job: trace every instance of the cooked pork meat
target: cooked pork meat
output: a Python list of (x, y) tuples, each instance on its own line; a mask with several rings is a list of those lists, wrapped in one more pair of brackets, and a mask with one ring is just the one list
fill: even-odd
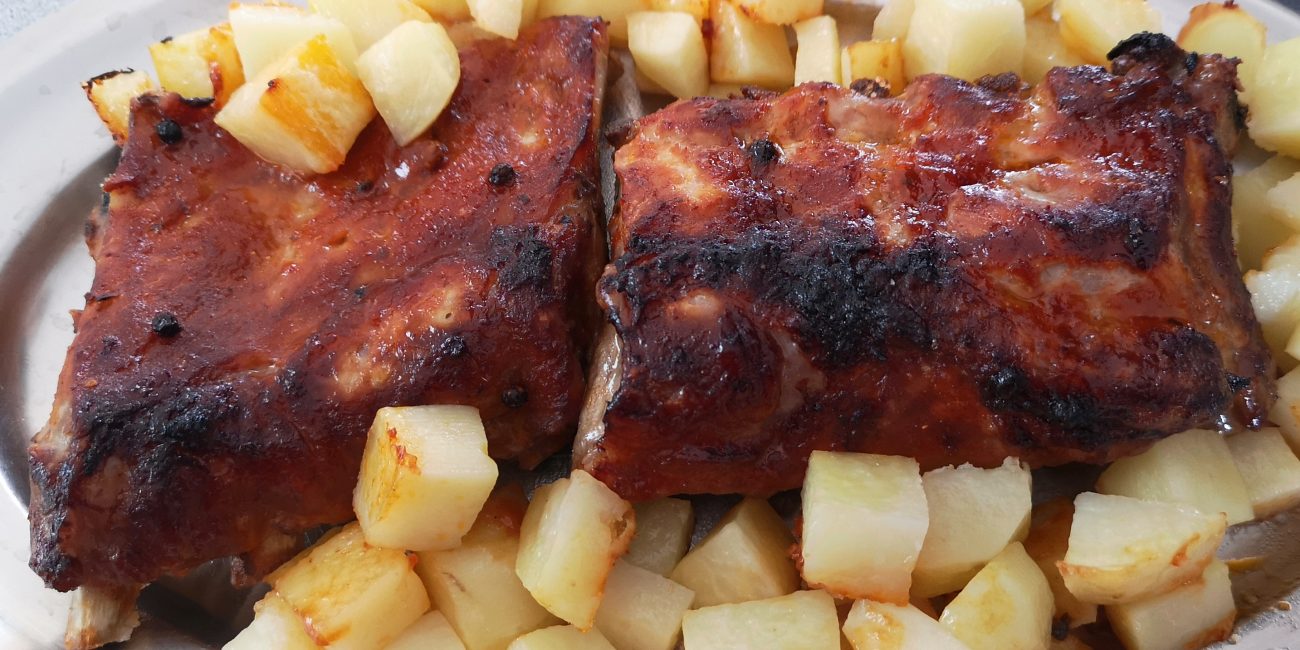
[(585, 357), (598, 312), (591, 298), (605, 258), (600, 224), (596, 146), (607, 49), (605, 27), (597, 20), (565, 18), (535, 23), (515, 41), (482, 39), (462, 50), (462, 85), (429, 136), (399, 149), (381, 121), (368, 127), (337, 174), (304, 178), (261, 161), (213, 124), (214, 109), (173, 96), (146, 96), (135, 103), (131, 133), (117, 169), (105, 184), (108, 206), (90, 222), (88, 239), (97, 272), (60, 380), (51, 420), (32, 445), (32, 567), (53, 587), (145, 583), (219, 557), (255, 552), (269, 538), (351, 518), (351, 497), (366, 431), (379, 406), (416, 403), (465, 403), (480, 408), (493, 456), (531, 466), (570, 443), (583, 399)]
[(1138, 451), (1163, 436), (1193, 427), (1259, 426), (1273, 397), (1272, 367), (1235, 262), (1229, 224), (1231, 153), (1240, 128), (1233, 61), (1184, 53), (1166, 38), (1147, 34), (1119, 45), (1111, 72), (1099, 67), (1058, 68), (1033, 90), (1008, 74), (972, 84), (941, 76), (919, 77), (899, 97), (885, 97), (868, 83), (851, 90), (824, 84), (806, 84), (784, 94), (752, 93), (746, 98), (681, 101), (636, 123), (615, 161), (622, 194), (611, 230), (612, 260), (598, 288), (609, 321), (574, 460), (629, 499), (677, 493), (767, 493), (799, 485), (811, 450), (846, 450), (915, 456), (926, 468), (966, 462), (989, 466), (1015, 455), (1036, 466), (1103, 461)]

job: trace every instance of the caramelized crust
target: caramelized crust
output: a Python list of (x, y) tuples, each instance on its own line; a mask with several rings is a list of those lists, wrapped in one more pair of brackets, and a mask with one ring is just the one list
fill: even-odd
[(605, 258), (599, 211), (596, 147), (607, 47), (605, 28), (598, 20), (567, 18), (539, 22), (512, 40), (480, 40), (462, 49), (462, 84), (430, 135), (399, 149), (379, 120), (363, 133), (341, 171), (306, 179), (261, 161), (212, 123), (213, 109), (172, 96), (145, 96), (134, 107), (133, 126), (118, 169), (107, 181), (108, 209), (91, 220), (89, 238), (97, 273), (63, 371), (51, 421), (32, 444), (32, 567), (53, 587), (64, 590), (83, 584), (144, 583), (218, 557), (254, 552), (269, 537), (348, 519), (365, 434), (377, 408), (387, 405), (450, 403), (475, 405), (483, 415), (493, 456), (531, 466), (569, 443), (583, 398), (583, 366), (596, 313), (590, 297)]
[(940, 75), (918, 78), (899, 98), (884, 98), (825, 84), (806, 84), (782, 95), (755, 93), (744, 99), (683, 101), (641, 120), (615, 158), (622, 194), (611, 233), (613, 259), (598, 288), (613, 330), (584, 417), (574, 461), (631, 499), (676, 493), (769, 493), (799, 485), (809, 452), (818, 448), (915, 456), (927, 468), (965, 461), (990, 467), (1013, 455), (1035, 465), (1104, 461), (1138, 451), (1163, 436), (1194, 427), (1259, 426), (1273, 397), (1273, 369), (1235, 263), (1230, 232), (1230, 153), (1240, 129), (1233, 61), (1185, 54), (1164, 37), (1143, 34), (1117, 48), (1113, 72), (1095, 66), (1055, 70), (1032, 91), (1009, 74), (970, 84)]

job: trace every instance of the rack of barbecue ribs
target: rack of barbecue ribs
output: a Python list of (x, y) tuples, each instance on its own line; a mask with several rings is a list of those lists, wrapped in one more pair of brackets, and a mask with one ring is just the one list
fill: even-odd
[(971, 84), (943, 76), (922, 76), (893, 98), (871, 83), (802, 85), (786, 93), (748, 92), (745, 98), (682, 101), (635, 123), (615, 159), (621, 194), (611, 227), (612, 259), (598, 287), (607, 316), (574, 460), (627, 498), (639, 499), (674, 493), (769, 493), (799, 485), (811, 450), (845, 450), (914, 456), (925, 468), (967, 462), (988, 466), (1014, 455), (1035, 466), (1104, 461), (1138, 451), (1161, 437), (1193, 427), (1259, 426), (1273, 398), (1273, 367), (1237, 268), (1230, 233), (1230, 155), (1241, 127), (1233, 61), (1184, 53), (1164, 36), (1145, 34), (1122, 43), (1112, 54), (1113, 66), (1056, 69), (1033, 90), (1008, 74)]
[(32, 444), (32, 567), (53, 587), (130, 585), (185, 571), (209, 559), (253, 553), (277, 537), (352, 519), (351, 500), (366, 432), (376, 410), (385, 405), (440, 403), (474, 404), (482, 412), (492, 455), (530, 466), (569, 445), (583, 401), (586, 355), (598, 315), (591, 297), (605, 259), (596, 149), (607, 55), (606, 27), (597, 20), (565, 18), (542, 21), (524, 30), (517, 41), (485, 39), (462, 48), (462, 84), (430, 135), (399, 149), (380, 120), (364, 131), (344, 167), (334, 174), (303, 178), (260, 160), (213, 124), (214, 108), (168, 95), (144, 96), (134, 104), (131, 133), (116, 171), (105, 182), (106, 208), (88, 224), (88, 242), (96, 264), (95, 277), (61, 376), (51, 419)]

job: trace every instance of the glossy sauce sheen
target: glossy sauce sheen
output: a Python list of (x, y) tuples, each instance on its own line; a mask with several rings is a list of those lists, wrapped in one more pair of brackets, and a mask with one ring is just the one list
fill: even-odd
[(480, 40), (462, 49), (462, 84), (429, 135), (399, 149), (378, 119), (360, 137), (343, 170), (306, 179), (261, 161), (212, 123), (214, 110), (170, 96), (145, 96), (134, 105), (132, 131), (118, 168), (105, 184), (111, 202), (87, 226), (97, 273), (62, 375), (52, 418), (32, 447), (32, 566), (52, 586), (63, 590), (85, 583), (144, 583), (218, 557), (251, 552), (269, 539), (352, 518), (351, 500), (366, 432), (379, 406), (450, 403), (476, 405), (483, 415), (492, 456), (530, 466), (569, 444), (583, 397), (583, 370), (596, 312), (591, 296), (604, 259), (596, 152), (607, 45), (603, 23), (568, 17), (539, 22), (514, 41)]
[(1122, 44), (1112, 72), (1095, 66), (1056, 70), (1032, 91), (1010, 75), (971, 84), (943, 76), (920, 77), (897, 98), (881, 98), (830, 85), (804, 85), (782, 95), (752, 93), (748, 98), (686, 100), (639, 121), (615, 159), (622, 192), (611, 234), (613, 254), (598, 291), (618, 340), (617, 356), (593, 385), (610, 387), (610, 400), (589, 400), (574, 460), (630, 499), (677, 493), (768, 493), (797, 486), (814, 448), (915, 456), (927, 468), (965, 461), (992, 467), (1011, 455), (1037, 466), (1079, 461), (1100, 462), (1137, 451), (1163, 436), (1197, 426), (1259, 426), (1273, 398), (1273, 367), (1236, 266), (1230, 231), (1230, 154), (1240, 129), (1233, 64), (1221, 58), (1188, 56), (1163, 37), (1145, 35)]

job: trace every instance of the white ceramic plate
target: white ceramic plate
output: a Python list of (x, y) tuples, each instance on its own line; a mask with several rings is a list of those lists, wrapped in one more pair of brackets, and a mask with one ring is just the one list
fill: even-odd
[[(85, 216), (99, 198), (98, 184), (114, 163), (114, 147), (79, 88), (80, 82), (107, 70), (128, 67), (151, 69), (146, 46), (153, 41), (221, 20), (226, 12), (226, 0), (80, 0), (0, 46), (0, 444), (0, 468), (4, 489), (0, 497), (0, 648), (61, 648), (69, 597), (46, 589), (28, 569), (26, 442), (48, 417), (57, 376), (73, 332), (68, 310), (80, 307), (93, 270), (81, 236)], [(1300, 575), (1300, 516), (1292, 516), (1232, 532), (1229, 548), (1233, 555), (1268, 554), (1263, 569), (1237, 578), (1240, 605), (1247, 614), (1239, 625), (1236, 649), (1300, 649), (1300, 596), (1295, 587)], [(249, 615), (249, 605), (256, 595), (224, 588), (220, 567), (209, 567), (190, 579), (151, 586), (141, 599), (148, 620), (127, 646), (131, 648), (219, 647)], [(1272, 41), (1300, 36), (1300, 17), (1269, 0), (1239, 0), (1250, 12), (1268, 24)], [(1175, 34), (1193, 1), (1153, 0), (1165, 16), (1167, 30)], [(1276, 604), (1287, 600), (1295, 609), (1286, 612)]]

